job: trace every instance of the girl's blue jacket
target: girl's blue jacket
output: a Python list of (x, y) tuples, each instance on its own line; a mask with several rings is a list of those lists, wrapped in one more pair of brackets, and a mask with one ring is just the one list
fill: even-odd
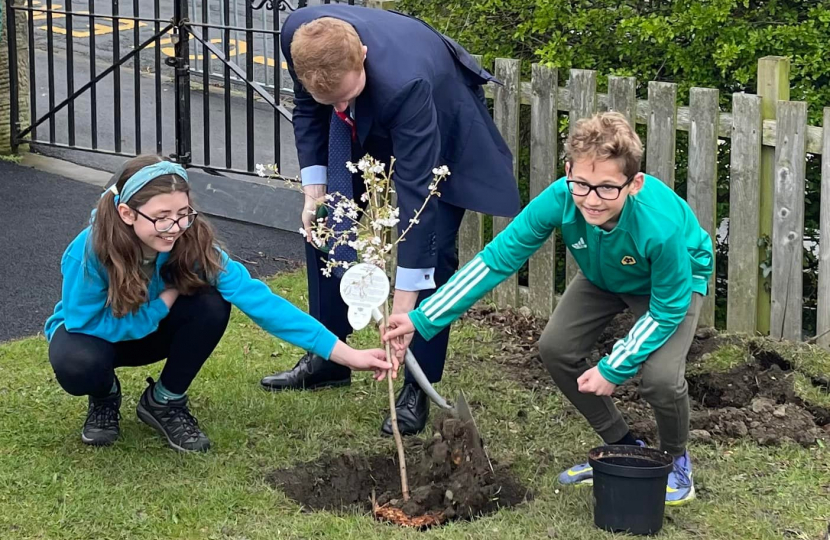
[[(135, 312), (117, 318), (106, 304), (109, 279), (106, 271), (92, 248), (91, 227), (87, 227), (68, 246), (61, 260), (61, 268), (63, 277), (62, 298), (45, 324), (45, 335), (50, 341), (56, 329), (63, 325), (67, 331), (92, 335), (110, 342), (116, 342), (140, 339), (154, 332), (170, 311), (158, 296), (166, 287), (160, 275), (160, 270), (170, 253), (159, 253), (153, 275), (148, 286), (148, 301)], [(226, 253), (220, 250), (224, 267), (214, 285), (223, 298), (246, 314), (256, 323), (271, 334), (303, 349), (328, 359), (338, 338), (315, 319), (270, 290), (266, 284), (252, 277), (243, 265), (230, 259)]]

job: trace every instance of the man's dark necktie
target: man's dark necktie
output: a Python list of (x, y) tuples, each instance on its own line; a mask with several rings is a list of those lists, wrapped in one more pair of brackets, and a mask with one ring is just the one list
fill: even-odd
[[(352, 173), (346, 168), (346, 162), (352, 160), (352, 140), (355, 130), (354, 123), (347, 113), (339, 113), (333, 110), (330, 121), (329, 140), (328, 167), (327, 171), (328, 179), (328, 186), (327, 191), (334, 196), (334, 200), (329, 203), (336, 206), (341, 196), (346, 199), (353, 199), (353, 192)], [(357, 255), (355, 249), (343, 243), (330, 252), (329, 257), (338, 261), (353, 262), (357, 260)], [(329, 211), (328, 227), (334, 231), (335, 238), (339, 238), (352, 228), (353, 224), (352, 220), (344, 216), (339, 224), (333, 220), (333, 211)], [(341, 266), (336, 268), (333, 272), (336, 277), (341, 277), (346, 270)]]

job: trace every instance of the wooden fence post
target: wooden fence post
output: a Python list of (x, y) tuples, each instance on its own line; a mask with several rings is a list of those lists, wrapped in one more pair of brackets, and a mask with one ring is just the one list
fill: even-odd
[(658, 178), (673, 189), (674, 185), (677, 116), (676, 96), (677, 92), (677, 84), (651, 81), (648, 86), (648, 98), (650, 109), (647, 134), (646, 173)]
[(758, 261), (757, 237), (759, 222), (760, 194), (757, 188), (760, 175), (760, 167), (762, 139), (761, 100), (759, 96), (737, 92), (733, 97), (733, 123), (731, 132), (730, 191), (730, 205), (728, 243), (728, 272), (727, 331), (755, 334), (757, 317)]
[[(768, 56), (760, 59), (758, 63), (758, 76), (757, 93), (762, 99), (762, 120), (776, 120), (776, 105), (778, 101), (786, 101), (790, 99), (789, 79), (790, 63), (786, 57)], [(759, 238), (771, 239), (773, 230), (773, 201), (776, 155), (776, 148), (762, 147), (760, 184), (758, 188), (760, 192), (760, 220)], [(762, 334), (770, 334), (771, 298), (767, 286), (771, 281), (760, 274), (757, 294), (758, 302), (757, 331)], [(766, 246), (760, 246), (759, 251), (759, 261), (766, 261)], [(757, 271), (762, 274), (760, 267)]]
[(821, 183), (820, 218), (820, 240), (819, 253), (820, 257), (819, 266), (817, 304), (817, 343), (826, 348), (830, 348), (830, 107), (826, 107), (823, 112), (822, 178)]
[(609, 110), (618, 112), (624, 115), (632, 128), (636, 128), (636, 110), (637, 106), (636, 89), (636, 77), (626, 77), (608, 76)]
[[(532, 71), (530, 182), (530, 199), (534, 198), (547, 188), (557, 179), (557, 148), (558, 128), (557, 115), (558, 73), (555, 69), (533, 64)], [(555, 306), (555, 273), (556, 267), (554, 234), (529, 260), (529, 284), (530, 294), (528, 300), (529, 306), (538, 316), (549, 317)]]
[[(719, 93), (718, 89), (700, 88), (691, 88), (690, 93), (690, 123), (688, 157), (687, 201), (695, 213), (702, 227), (709, 233), (714, 248), (716, 244), (717, 218), (716, 214), (717, 194), (718, 127), (719, 117)], [(709, 287), (710, 292), (705, 298), (699, 318), (699, 326), (710, 327), (715, 326), (715, 272), (713, 271)]]
[[(520, 81), (520, 61), (513, 59), (499, 59), (495, 61), (495, 77), (504, 83), (504, 86), (496, 86), (494, 105), (494, 121), (505, 140), (513, 156), (513, 169), (514, 175), (518, 180), (519, 144), (519, 119), (521, 92)], [(513, 275), (500, 284), (494, 292), (494, 299), (499, 307), (518, 306), (518, 275)], [(511, 222), (509, 218), (494, 216), (493, 221), (493, 233), (494, 237), (505, 228)]]
[(776, 119), (778, 140), (775, 149), (775, 174), (773, 206), (772, 262), (773, 266), (772, 275), (770, 336), (795, 341), (802, 341), (802, 321), (804, 214), (806, 163), (805, 149), (806, 145), (807, 104), (803, 102), (783, 102), (778, 102), (778, 110)]

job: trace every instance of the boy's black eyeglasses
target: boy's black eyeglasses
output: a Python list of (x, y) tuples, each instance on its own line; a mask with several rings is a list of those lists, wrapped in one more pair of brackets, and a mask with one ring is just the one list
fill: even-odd
[(198, 213), (191, 208), (189, 213), (176, 219), (172, 218), (152, 218), (148, 216), (136, 209), (137, 214), (138, 214), (154, 224), (155, 230), (158, 232), (168, 232), (173, 228), (174, 224), (178, 225), (180, 230), (183, 231), (189, 228), (193, 223)]
[(589, 195), (591, 191), (595, 191), (597, 195), (600, 199), (612, 201), (618, 199), (622, 190), (631, 183), (637, 174), (630, 176), (621, 186), (605, 185), (594, 186), (585, 182), (571, 180), (567, 179), (568, 188), (571, 194), (582, 197)]

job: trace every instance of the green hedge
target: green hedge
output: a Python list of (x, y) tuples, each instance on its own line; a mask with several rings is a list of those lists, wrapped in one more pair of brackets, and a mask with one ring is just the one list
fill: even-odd
[[(609, 75), (634, 76), (638, 81), (637, 96), (646, 99), (648, 80), (672, 81), (678, 84), (678, 98), (684, 105), (688, 100), (688, 90), (693, 87), (719, 88), (723, 110), (731, 110), (731, 97), (734, 92), (756, 92), (757, 60), (767, 55), (787, 56), (791, 63), (791, 99), (809, 102), (809, 124), (822, 125), (822, 108), (830, 105), (830, 1), (666, 0), (398, 0), (398, 9), (425, 19), (441, 31), (454, 38), (474, 54), (483, 54), (485, 65), (491, 65), (495, 57), (523, 59), (524, 78), (529, 78), (531, 62), (539, 62), (565, 70), (570, 68), (591, 69), (598, 71), (598, 88), (603, 92)], [(806, 237), (818, 240), (819, 215), (820, 156), (811, 156), (807, 164)], [(805, 251), (805, 330), (810, 333), (815, 327), (815, 299), (817, 259)], [(728, 217), (729, 143), (720, 148), (718, 199), (718, 218)], [(724, 246), (720, 246), (718, 270), (719, 280), (718, 322), (721, 326), (725, 319), (727, 253)], [(685, 133), (678, 133), (677, 190), (685, 194), (686, 161)], [(527, 143), (520, 154), (521, 184), (526, 185)], [(568, 123), (562, 120), (559, 131), (564, 135)], [(560, 86), (568, 75), (560, 73)]]

